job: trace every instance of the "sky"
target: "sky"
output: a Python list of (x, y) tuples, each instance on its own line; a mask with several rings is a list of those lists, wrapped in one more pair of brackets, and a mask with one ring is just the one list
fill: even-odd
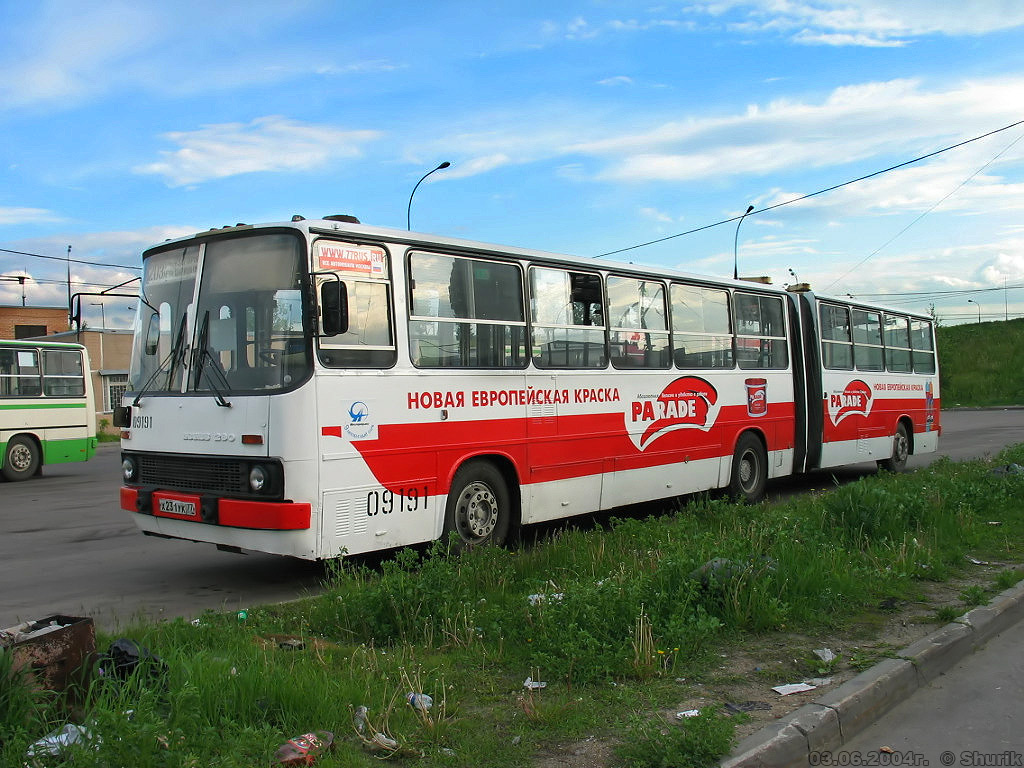
[[(225, 225), (349, 213), (366, 223), (417, 231), (724, 277), (767, 274), (777, 285), (804, 281), (819, 291), (935, 313), (945, 325), (1024, 316), (1024, 123), (1024, 66), (1024, 4), (1013, 0), (784, 0), (389, 2), (297, 0), (260, 2), (0, 0), (0, 277), (23, 277), (27, 305), (66, 306), (68, 266), (74, 291), (101, 290), (138, 276), (142, 250), (166, 239)], [(128, 327), (130, 298), (85, 299), (83, 320), (91, 326)], [(22, 288), (16, 280), (0, 280), (0, 304), (21, 304)], [(431, 174), (408, 200), (419, 178), (445, 160), (452, 166)]]

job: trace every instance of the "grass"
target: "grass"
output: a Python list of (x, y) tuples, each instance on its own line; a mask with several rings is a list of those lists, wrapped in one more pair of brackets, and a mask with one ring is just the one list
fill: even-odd
[[(21, 765), (29, 743), (69, 721), (84, 725), (103, 741), (77, 749), (74, 765), (176, 768), (266, 765), (285, 740), (317, 729), (335, 732), (335, 747), (317, 766), (376, 766), (381, 758), (415, 765), (527, 766), (557, 744), (595, 738), (616, 745), (612, 759), (629, 766), (711, 765), (732, 746), (734, 723), (714, 705), (681, 722), (670, 715), (682, 697), (680, 680), (708, 674), (720, 649), (779, 632), (813, 634), (847, 627), (893, 599), (916, 599), (923, 584), (948, 580), (969, 566), (965, 557), (1017, 563), (1024, 526), (1024, 475), (992, 473), (993, 463), (942, 461), (910, 475), (878, 474), (852, 484), (778, 504), (744, 507), (704, 496), (650, 520), (627, 516), (586, 528), (569, 526), (516, 549), (477, 549), (454, 556), (442, 545), (400, 552), (378, 564), (352, 559), (333, 564), (320, 597), (276, 606), (254, 607), (241, 622), (235, 614), (205, 613), (195, 624), (184, 620), (135, 626), (125, 633), (161, 656), (169, 664), (166, 676), (137, 675), (125, 682), (94, 681), (71, 710), (61, 698), (34, 693), (0, 661), (0, 765)], [(935, 618), (947, 621), (1016, 581), (1017, 571), (1005, 568), (986, 586), (967, 586), (956, 605), (939, 607)], [(434, 699), (430, 710), (415, 710), (406, 703), (407, 692), (424, 692)], [(828, 666), (805, 653), (797, 665), (814, 674)], [(1024, 462), (1024, 445), (999, 456), (995, 463)], [(360, 705), (368, 711), (361, 733), (352, 717)], [(873, 658), (858, 651), (848, 661), (866, 666)], [(542, 689), (523, 688), (526, 678), (547, 683)], [(397, 749), (372, 748), (392, 739)]]
[(940, 366), (940, 393), (944, 407), (969, 406), (1024, 405), (1024, 379), (1019, 373), (1024, 365), (1024, 318), (1000, 322), (971, 323), (937, 329), (937, 343)]

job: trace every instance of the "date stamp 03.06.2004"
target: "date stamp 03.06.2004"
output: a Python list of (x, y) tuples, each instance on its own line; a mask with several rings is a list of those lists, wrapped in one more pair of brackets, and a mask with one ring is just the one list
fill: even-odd
[(974, 750), (957, 751), (943, 750), (936, 756), (910, 750), (898, 750), (887, 747), (878, 750), (862, 751), (841, 750), (835, 751), (811, 751), (808, 756), (808, 764), (813, 768), (819, 768), (874, 766), (884, 766), (888, 768), (902, 768), (940, 766), (946, 768), (953, 766), (961, 766), (965, 768), (1011, 768), (1018, 765), (1024, 768), (1024, 752), (1009, 750), (991, 753)]

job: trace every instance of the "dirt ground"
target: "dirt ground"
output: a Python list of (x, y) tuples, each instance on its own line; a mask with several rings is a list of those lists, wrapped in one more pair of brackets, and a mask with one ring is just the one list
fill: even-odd
[[(741, 647), (723, 647), (719, 653), (719, 660), (695, 679), (677, 679), (679, 690), (678, 704), (670, 710), (659, 712), (667, 728), (678, 721), (684, 711), (716, 706), (725, 714), (745, 713), (746, 719), (736, 727), (736, 737), (740, 740), (771, 722), (790, 714), (822, 693), (840, 685), (874, 664), (936, 630), (942, 625), (935, 619), (937, 609), (951, 605), (961, 615), (973, 607), (964, 604), (959, 595), (965, 588), (976, 585), (989, 587), (996, 573), (1008, 567), (1000, 564), (975, 565), (971, 573), (943, 584), (923, 584), (924, 599), (914, 602), (887, 600), (862, 624), (840, 634), (810, 636), (776, 633), (757, 638)], [(535, 760), (535, 768), (610, 768), (615, 765), (614, 742), (594, 736), (580, 741), (553, 746)], [(819, 678), (816, 690), (782, 696), (771, 689), (775, 686), (806, 681)], [(815, 649), (832, 651), (837, 657), (830, 663), (822, 662), (814, 653)]]

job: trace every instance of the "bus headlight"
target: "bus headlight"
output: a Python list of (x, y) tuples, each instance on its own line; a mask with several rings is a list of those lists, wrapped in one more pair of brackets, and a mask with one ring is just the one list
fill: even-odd
[(266, 470), (261, 465), (255, 465), (250, 469), (249, 476), (249, 483), (251, 490), (257, 493), (261, 492), (266, 488), (269, 479)]
[(125, 457), (122, 462), (122, 474), (125, 482), (131, 483), (137, 478), (138, 472), (137, 464), (133, 458)]

